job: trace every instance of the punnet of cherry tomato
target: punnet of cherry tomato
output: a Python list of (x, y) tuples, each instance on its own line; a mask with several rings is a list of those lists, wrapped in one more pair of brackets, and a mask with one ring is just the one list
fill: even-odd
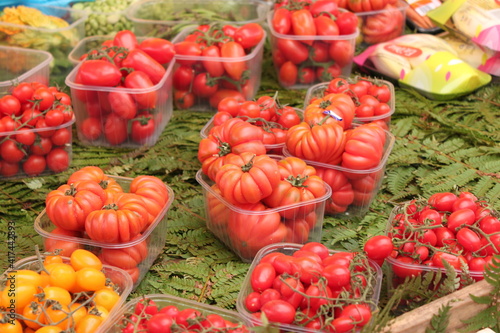
[(218, 22), (185, 29), (174, 38), (176, 64), (173, 73), (173, 82), (174, 104), (179, 109), (187, 109), (197, 111), (215, 110), (220, 101), (226, 97), (231, 97), (249, 100), (253, 98), (260, 85), (264, 45), (266, 38), (266, 33), (262, 26), (254, 22), (241, 25), (218, 23)]
[[(395, 206), (389, 219), (386, 230), (386, 236), (374, 236), (378, 239), (367, 241), (369, 249), (365, 249), (370, 257), (371, 250), (379, 260), (386, 256), (386, 261), (392, 269), (394, 286), (402, 283), (406, 278), (423, 275), (430, 272), (440, 272), (445, 273), (448, 267), (455, 270), (460, 277), (461, 287), (483, 279), (483, 274), (487, 266), (492, 264), (492, 256), (500, 253), (500, 228), (499, 213), (491, 209), (486, 200), (479, 199), (470, 192), (462, 191), (457, 193), (447, 192), (438, 192), (427, 198), (416, 199)], [(387, 244), (387, 240), (382, 237), (387, 237), (392, 241), (392, 245)]]
[(223, 98), (219, 103), (215, 114), (203, 128), (200, 132), (201, 138), (206, 138), (216, 127), (221, 125), (226, 121), (233, 118), (240, 118), (253, 125), (259, 127), (262, 131), (263, 136), (262, 140), (266, 149), (268, 154), (281, 154), (285, 141), (287, 132), (289, 128), (300, 123), (302, 119), (302, 110), (286, 105), (280, 105), (278, 97), (278, 91), (274, 96), (264, 95), (255, 100), (243, 100), (232, 97)]
[(157, 177), (141, 175), (134, 178), (117, 177), (106, 175), (98, 166), (87, 166), (76, 171), (70, 175), (67, 182), (46, 194), (45, 209), (36, 219), (34, 223), (35, 231), (43, 237), (45, 251), (60, 250), (62, 255), (69, 256), (76, 250), (85, 248), (97, 255), (104, 264), (121, 268), (131, 276), (135, 288), (145, 275), (156, 258), (163, 248), (166, 237), (168, 210), (174, 199), (174, 194), (171, 188)]
[(360, 33), (357, 39), (357, 43), (367, 45), (385, 42), (393, 39), (403, 34), (406, 22), (406, 10), (408, 6), (407, 2), (403, 0), (340, 0), (338, 3), (339, 7), (347, 9), (355, 13), (359, 20), (358, 22)]
[(134, 148), (154, 145), (171, 118), (173, 105), (171, 96), (172, 78), (175, 50), (171, 41), (158, 38), (139, 38), (130, 30), (121, 30), (112, 39), (104, 36), (100, 37), (101, 46), (82, 54), (79, 63), (66, 78), (66, 84), (71, 90), (76, 118), (76, 124), (79, 141), (85, 145), (98, 146), (129, 147)]
[(237, 310), (246, 320), (254, 325), (260, 325), (263, 315), (274, 326), (285, 332), (350, 332), (357, 331), (370, 322), (373, 311), (377, 308), (382, 280), (382, 269), (363, 253), (330, 250), (319, 242), (310, 242), (303, 245), (286, 243), (273, 244), (265, 247), (257, 254), (248, 271), (237, 299)]
[[(0, 67), (2, 71), (0, 75), (0, 97), (4, 94), (8, 94), (13, 85), (23, 82), (38, 82), (49, 85), (49, 80), (50, 64), (53, 60), (53, 57), (51, 53), (45, 51), (18, 47), (0, 45)], [(16, 58), (15, 62), (11, 61)]]
[[(303, 244), (309, 241), (320, 241), (321, 237), (326, 200), (331, 196), (331, 189), (316, 173), (315, 168), (307, 165), (301, 158), (267, 155), (261, 140), (241, 143), (241, 147), (247, 146), (250, 150), (240, 153), (235, 151), (226, 155), (217, 157), (217, 153), (210, 153), (217, 143), (217, 134), (213, 133), (200, 142), (200, 155), (203, 167), (196, 173), (196, 179), (203, 189), (208, 229), (245, 262), (250, 262), (264, 246), (282, 242), (289, 242)], [(249, 140), (252, 132), (261, 133), (258, 128), (238, 118), (234, 118), (221, 126), (226, 128), (220, 132), (233, 130), (247, 132)]]
[(0, 303), (4, 310), (0, 315), (0, 326), (7, 332), (14, 332), (56, 333), (71, 330), (75, 332), (97, 332), (101, 326), (116, 312), (124, 305), (132, 289), (132, 282), (130, 277), (124, 270), (103, 264), (101, 260), (91, 252), (80, 248), (68, 257), (62, 256), (57, 253), (44, 253), (22, 259), (13, 264), (0, 278)]
[(305, 107), (315, 100), (316, 98), (320, 98), (332, 93), (342, 93), (350, 96), (355, 106), (353, 122), (358, 123), (364, 123), (375, 122), (388, 131), (390, 124), (391, 116), (395, 111), (395, 96), (394, 85), (389, 81), (364, 77), (352, 77), (338, 76), (327, 82), (317, 84), (309, 88), (304, 99), (304, 105)]
[(113, 333), (133, 333), (137, 332), (160, 333), (180, 333), (184, 332), (201, 333), (221, 332), (232, 333), (245, 333), (250, 332), (246, 324), (241, 315), (234, 311), (227, 310), (222, 308), (190, 300), (169, 295), (159, 294), (150, 294), (135, 298), (126, 303), (102, 328), (102, 332)]
[(20, 82), (9, 88), (9, 92), (0, 97), (0, 174), (2, 178), (16, 178), (38, 176), (59, 173), (69, 168), (72, 156), (72, 125), (75, 119), (70, 96), (57, 88), (40, 82)]
[(356, 105), (350, 95), (342, 93), (331, 93), (321, 97), (316, 98), (305, 107), (302, 122), (288, 129), (283, 152), (283, 156), (293, 156), (303, 159), (307, 164), (316, 168), (318, 175), (332, 188), (332, 194), (326, 205), (325, 212), (341, 218), (347, 218), (364, 214), (377, 193), (383, 177), (387, 161), (395, 141), (395, 135), (384, 129), (387, 124), (375, 122), (360, 124), (354, 123)]
[(267, 22), (271, 33), (270, 37), (273, 63), (281, 86), (290, 89), (302, 89), (307, 88), (316, 83), (328, 81), (339, 75), (349, 76), (351, 73), (356, 41), (358, 34), (358, 18), (354, 13), (338, 7), (337, 2), (333, 0), (310, 1), (292, 0), (287, 0), (274, 4), (274, 10), (269, 12)]

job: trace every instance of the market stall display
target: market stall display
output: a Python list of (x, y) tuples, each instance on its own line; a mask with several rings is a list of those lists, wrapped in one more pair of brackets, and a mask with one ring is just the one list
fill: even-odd
[[(361, 96), (365, 83), (379, 82), (381, 74), (373, 70), (371, 79), (360, 79), (359, 71), (369, 69), (352, 63), (352, 74), (320, 81), (340, 83), (321, 90), (304, 106), (305, 88), (291, 89), (282, 86), (274, 68), (271, 30), (261, 21), (262, 27), (262, 60), (247, 68), (260, 76), (255, 86), (224, 83), (225, 89), (202, 103), (210, 113), (191, 108), (194, 80), (175, 97), (173, 87), (158, 91), (172, 99), (171, 116), (152, 143), (132, 145), (89, 145), (79, 138), (76, 127), (67, 169), (53, 174), (0, 180), (0, 232), (8, 242), (0, 242), (1, 262), (11, 266), (16, 260), (33, 255), (35, 243), (49, 252), (58, 248), (67, 256), (90, 248), (101, 262), (123, 268), (132, 278), (133, 298), (148, 295), (161, 298), (180, 297), (176, 304), (189, 299), (218, 313), (241, 308), (239, 294), (248, 289), (253, 296), (242, 306), (259, 330), (270, 330), (277, 322), (308, 325), (307, 330), (330, 327), (377, 332), (393, 328), (395, 333), (418, 326), (417, 332), (441, 328), (477, 331), (486, 326), (498, 330), (495, 313), (500, 290), (496, 223), (499, 200), (498, 193), (499, 91), (493, 58), (477, 44), (472, 53), (461, 53), (459, 60), (492, 76), (474, 88), (442, 100), (398, 81), (399, 75), (386, 81), (395, 84), (389, 99), (376, 100), (390, 113), (390, 121), (361, 123), (357, 116), (371, 111), (359, 102), (373, 98)], [(277, 278), (269, 289), (245, 283), (253, 257), (270, 240), (292, 242), (301, 249), (318, 246), (331, 252), (351, 253), (355, 258), (368, 257), (371, 268), (382, 265), (383, 274), (374, 280), (389, 287), (367, 292), (377, 298), (361, 298), (371, 306), (348, 305), (343, 309), (329, 297), (318, 304), (329, 309), (332, 320), (321, 320), (320, 315), (306, 322), (269, 309), (293, 309), (281, 299), (270, 299), (285, 290)], [(421, 245), (428, 245), (429, 255), (442, 248), (430, 240), (412, 234), (411, 228), (420, 228), (420, 217), (432, 207), (413, 213), (401, 239), (383, 235), (392, 207), (401, 203), (438, 193), (453, 193), (457, 198), (473, 192), (481, 205), (472, 224), (455, 226), (453, 244), (446, 239), (446, 251), (466, 261), (456, 272), (457, 261), (428, 259), (416, 268), (394, 264), (425, 253)], [(324, 253), (299, 252), (286, 260), (297, 275), (287, 277), (308, 280), (302, 265), (314, 265), (326, 275), (306, 289), (314, 296), (293, 310), (299, 314), (318, 300), (315, 288), (325, 279), (341, 283), (331, 278), (331, 265), (315, 265)], [(286, 129), (283, 154), (296, 156), (277, 156), (281, 147), (270, 147), (269, 134), (263, 129), (266, 122), (284, 114), (294, 115)], [(138, 204), (138, 196), (152, 204), (147, 210), (134, 207), (133, 219), (114, 232), (102, 233), (114, 224), (101, 218), (123, 213), (126, 197)], [(360, 17), (328, 0), (318, 0), (313, 3), (302, 2), (302, 9), (322, 10), (315, 17), (321, 27), (336, 10), (351, 19)], [(72, 63), (79, 67), (99, 53), (113, 58), (118, 45), (96, 43), (77, 56)], [(103, 89), (118, 89), (132, 72), (130, 66), (116, 66), (122, 77), (106, 86), (93, 93), (103, 96)], [(213, 314), (212, 318), (225, 330), (238, 332), (253, 329), (249, 323), (233, 325)], [(0, 321), (0, 330), (15, 329), (32, 332), (19, 313), (13, 324)], [(168, 226), (165, 215), (146, 239), (142, 239), (149, 229), (137, 232), (146, 220), (152, 224), (163, 209), (168, 211)], [(60, 77), (50, 75), (46, 89), (71, 94), (70, 88), (61, 84)], [(177, 79), (183, 75), (209, 71), (201, 60), (177, 73)], [(147, 322), (153, 317), (147, 311), (145, 318), (129, 326), (124, 332), (148, 329)], [(76, 211), (55, 209), (56, 202), (86, 208), (85, 219)], [(447, 213), (436, 208), (446, 228), (463, 208)], [(273, 4), (267, 0), (268, 9), (295, 9), (293, 0)], [(63, 284), (68, 280), (57, 278), (66, 271), (50, 267), (48, 278)], [(422, 270), (422, 274), (404, 280), (396, 274), (409, 269)], [(84, 323), (93, 329), (106, 321), (93, 314)], [(19, 120), (16, 114), (7, 112), (0, 102), (0, 109), (7, 124)], [(362, 54), (366, 46), (359, 37), (352, 42), (354, 54)], [(85, 166), (101, 170), (85, 177), (77, 171)], [(249, 227), (263, 220), (270, 221), (265, 232)], [(476, 240), (473, 230), (484, 244), (473, 254), (468, 254)], [(254, 39), (245, 34), (230, 38), (252, 45)], [(207, 27), (201, 25), (190, 38), (197, 40)], [(3, 304), (9, 297), (0, 296), (0, 316), (5, 319)], [(381, 10), (371, 1), (361, 2), (372, 11)], [(450, 55), (464, 48), (449, 42)], [(311, 203), (310, 198), (320, 198), (319, 188), (325, 193), (324, 201)], [(289, 176), (281, 172), (281, 162), (291, 167)], [(467, 278), (465, 272), (482, 271), (483, 281), (479, 275)], [(127, 135), (132, 133), (135, 118), (126, 124)], [(109, 98), (98, 99), (94, 105), (101, 109)], [(416, 318), (412, 309), (422, 307), (423, 316)], [(306, 70), (301, 80), (311, 80), (311, 71)], [(160, 313), (161, 305), (143, 307)], [(354, 90), (346, 95), (340, 91), (345, 85)], [(135, 179), (145, 186), (133, 191)], [(349, 272), (361, 278), (359, 267)], [(25, 133), (35, 132), (35, 125), (29, 125)], [(0, 172), (7, 172), (6, 163), (0, 163)], [(278, 90), (280, 107), (272, 97)], [(117, 55), (106, 67), (122, 60)], [(189, 304), (186, 313), (197, 314)], [(97, 83), (86, 75), (85, 83)], [(5, 67), (18, 64), (14, 61), (7, 61)], [(197, 324), (184, 324), (197, 331)], [(454, 82), (451, 73), (446, 88)], [(44, 211), (47, 196), (51, 206)], [(409, 28), (400, 39), (413, 33)], [(4, 102), (13, 99), (7, 92)], [(217, 14), (225, 14), (223, 4)], [(131, 193), (112, 194), (129, 189)], [(8, 86), (19, 86), (7, 79)], [(120, 333), (125, 327), (113, 327)], [(154, 252), (147, 242), (154, 242)], [(481, 231), (488, 235), (483, 242)], [(431, 221), (424, 218), (423, 227)]]

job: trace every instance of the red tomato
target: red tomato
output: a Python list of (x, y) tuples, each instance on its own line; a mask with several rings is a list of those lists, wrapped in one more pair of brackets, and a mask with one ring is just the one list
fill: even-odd
[(191, 108), (194, 104), (195, 102), (195, 98), (194, 94), (187, 91), (181, 90), (177, 90), (175, 91), (174, 92), (174, 103), (177, 108), (182, 109), (187, 109)]
[(129, 52), (128, 52), (127, 56), (123, 59), (122, 64), (123, 67), (131, 68), (137, 71), (142, 71), (146, 73), (154, 84), (158, 84), (164, 76), (166, 71), (164, 67), (154, 59), (146, 53), (140, 49), (135, 49)]
[(314, 41), (309, 51), (309, 58), (313, 61), (317, 63), (321, 63), (328, 62), (329, 60), (329, 44), (321, 41)]
[(10, 116), (12, 115), (17, 116), (21, 114), (21, 104), (19, 100), (15, 97), (12, 95), (6, 95), (0, 98), (0, 114)]
[(313, 17), (317, 17), (321, 15), (326, 15), (330, 14), (334, 16), (334, 17), (338, 17), (339, 13), (338, 6), (336, 2), (331, 0), (318, 0), (314, 2), (313, 2), (310, 7), (309, 9)]
[(464, 249), (471, 252), (475, 252), (479, 250), (481, 247), (481, 243), (480, 236), (474, 231), (466, 227), (465, 227), (461, 229), (456, 233), (457, 242), (461, 245), (462, 245)]
[(296, 84), (298, 79), (298, 69), (296, 65), (290, 61), (288, 61), (283, 64), (279, 70), (279, 74), (278, 75), (280, 84), (285, 87), (290, 87)]
[(461, 269), (462, 264), (463, 265), (467, 263), (466, 262), (465, 258), (461, 255), (456, 255), (448, 253), (438, 251), (433, 255), (432, 260), (432, 264), (436, 267), (444, 267), (443, 261), (447, 261), (451, 266), (457, 269)]
[(16, 141), (24, 145), (31, 145), (35, 142), (36, 136), (35, 132), (29, 128), (25, 127), (18, 129), (17, 133), (14, 138), (15, 140)]
[(213, 78), (209, 73), (205, 72), (206, 73), (200, 73), (195, 76), (192, 86), (192, 90), (195, 96), (198, 96), (203, 98), (207, 98), (213, 95), (217, 91), (219, 87), (218, 80)]
[(475, 221), (475, 215), (473, 210), (466, 208), (465, 208), (453, 212), (453, 213), (448, 216), (447, 223), (447, 227), (452, 231), (456, 231), (460, 226), (465, 225), (472, 225)]
[[(172, 81), (173, 83), (173, 87), (178, 90), (188, 90), (194, 78), (194, 69), (189, 66), (183, 66), (185, 65), (178, 67), (174, 70)], [(206, 70), (210, 72), (208, 69)]]
[[(157, 89), (154, 88), (155, 86), (149, 77), (145, 72), (139, 71), (133, 71), (127, 75), (124, 81), (124, 87), (132, 89), (140, 89), (149, 90), (149, 92), (143, 93), (132, 93), (130, 94), (133, 98), (138, 104), (138, 106), (142, 108), (153, 109), (155, 108), (157, 101)], [(108, 95), (108, 99), (112, 108), (114, 108), (113, 103), (111, 103), (111, 97), (109, 97), (113, 92)]]
[(341, 67), (348, 65), (352, 62), (354, 55), (354, 48), (350, 41), (346, 40), (337, 40), (339, 41), (334, 41), (330, 44), (329, 51), (329, 55), (332, 60)]
[(84, 119), (81, 125), (80, 131), (85, 139), (92, 141), (96, 140), (101, 136), (102, 132), (101, 120), (97, 118), (91, 117)]
[(266, 315), (267, 319), (271, 322), (286, 324), (292, 324), (295, 318), (296, 309), (289, 303), (285, 301), (281, 300), (274, 300), (269, 302), (262, 306), (261, 311)]
[(156, 127), (155, 126), (155, 122), (152, 115), (149, 113), (145, 112), (139, 114), (138, 117), (134, 118), (132, 122), (131, 129), (131, 136), (132, 140), (138, 143), (143, 144), (147, 143), (150, 138), (154, 135)]
[(200, 44), (195, 42), (187, 41), (177, 42), (174, 46), (177, 58), (176, 60), (179, 64), (187, 66), (191, 66), (195, 64), (197, 60), (188, 59), (193, 57), (197, 58), (202, 55), (202, 50)]
[(53, 104), (55, 100), (55, 98), (51, 91), (47, 88), (42, 87), (35, 90), (33, 94), (32, 98), (34, 102), (34, 106), (38, 108), (39, 110), (43, 111), (49, 109)]
[(30, 149), (33, 154), (38, 155), (47, 155), (51, 150), (53, 146), (52, 142), (50, 138), (40, 138), (39, 140), (35, 141), (35, 142), (31, 147)]
[(338, 36), (339, 34), (339, 29), (337, 25), (333, 19), (327, 16), (320, 16), (314, 18), (314, 22), (318, 36)]
[(37, 176), (41, 174), (46, 168), (46, 162), (45, 157), (37, 155), (31, 155), (23, 162), (22, 167), (24, 172), (29, 176)]
[(132, 119), (136, 116), (137, 112), (137, 106), (134, 100), (131, 95), (126, 92), (122, 91), (111, 91), (108, 95), (108, 100), (114, 114), (124, 119)]
[(233, 37), (235, 41), (241, 44), (245, 49), (249, 49), (257, 45), (263, 39), (265, 34), (264, 30), (260, 24), (256, 23), (248, 23), (239, 27), (235, 32)]
[(58, 173), (64, 171), (69, 167), (70, 161), (70, 157), (68, 153), (65, 149), (61, 148), (54, 148), (47, 154), (46, 159), (48, 168), (52, 171), (56, 173)]
[(110, 114), (106, 119), (104, 123), (103, 130), (104, 135), (107, 141), (112, 145), (118, 145), (126, 141), (127, 137), (127, 120), (120, 117), (114, 114)]
[(16, 163), (21, 161), (26, 155), (26, 153), (22, 147), (19, 143), (13, 140), (9, 139), (8, 139), (1, 143), (0, 146), (0, 155), (4, 161), (11, 163)]
[(412, 276), (417, 276), (421, 274), (423, 270), (415, 265), (419, 264), (413, 259), (409, 257), (396, 257), (396, 262), (392, 264), (392, 269), (395, 274), (399, 277), (404, 278)]
[[(218, 61), (202, 59), (201, 61), (203, 65), (206, 70), (211, 76), (216, 78), (224, 75), (225, 70), (222, 62)], [(220, 58), (221, 56), (220, 48), (216, 45), (206, 46), (202, 51), (202, 57)]]
[[(311, 13), (308, 9), (301, 9), (292, 11), (291, 16), (292, 30), (294, 35), (299, 36), (316, 36), (317, 32), (313, 17)], [(303, 43), (310, 45), (312, 45), (313, 40), (302, 40)]]
[(394, 246), (390, 237), (383, 235), (378, 235), (372, 237), (368, 239), (364, 246), (364, 250), (369, 258), (375, 260), (385, 259), (391, 255)]
[(159, 63), (163, 65), (168, 63), (172, 60), (175, 55), (175, 48), (172, 42), (168, 40), (161, 38), (150, 37), (142, 41), (138, 46), (142, 50), (154, 59)]
[(78, 70), (78, 75), (82, 84), (86, 85), (95, 86), (105, 86), (112, 87), (116, 86), (120, 83), (122, 76), (121, 72), (116, 65), (105, 60), (84, 60), (81, 64)]
[(223, 65), (229, 77), (235, 80), (241, 80), (242, 75), (246, 68), (246, 62), (239, 60), (239, 61), (231, 59), (232, 58), (241, 59), (246, 55), (245, 51), (242, 45), (236, 42), (230, 41), (223, 44), (221, 48), (221, 56), (225, 58), (230, 58), (228, 61), (224, 61)]
[(274, 11), (272, 19), (272, 27), (277, 33), (281, 34), (285, 34), (285, 35), (290, 33), (292, 25), (291, 20), (291, 15), (289, 10), (283, 7), (280, 7)]
[(219, 102), (223, 99), (227, 97), (231, 97), (236, 99), (237, 100), (242, 102), (246, 100), (245, 96), (240, 92), (236, 90), (228, 89), (219, 89), (218, 91), (209, 98), (209, 102), (210, 106), (216, 109), (218, 108)]
[(299, 41), (293, 39), (277, 38), (277, 46), (276, 44), (277, 49), (281, 51), (284, 57), (293, 63), (293, 64), (298, 65), (307, 60), (309, 56), (309, 51), (306, 45), (303, 44)]
[(129, 50), (131, 50), (135, 49), (138, 45), (138, 43), (135, 35), (132, 31), (128, 30), (122, 30), (118, 32), (114, 35), (113, 41), (113, 45), (116, 46), (125, 48)]
[(31, 100), (35, 89), (34, 89), (30, 83), (26, 82), (21, 82), (12, 89), (11, 94), (18, 99), (20, 103), (25, 103), (29, 100)]

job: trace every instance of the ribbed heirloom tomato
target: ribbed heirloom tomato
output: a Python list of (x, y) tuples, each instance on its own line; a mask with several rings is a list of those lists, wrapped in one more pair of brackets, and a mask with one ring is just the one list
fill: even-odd
[(258, 155), (262, 155), (266, 153), (266, 149), (262, 141), (263, 137), (261, 129), (246, 122), (240, 118), (233, 118), (219, 126), (215, 126), (211, 131), (208, 137), (201, 140), (198, 149), (198, 159), (202, 164), (202, 170), (210, 179), (215, 180), (215, 175), (224, 162), (226, 155), (233, 153), (237, 154), (245, 152), (250, 152)]
[(98, 183), (91, 181), (74, 182), (69, 185), (62, 185), (56, 190), (50, 192), (46, 198), (46, 212), (51, 221), (57, 226), (66, 230), (83, 231), (85, 227), (85, 221), (88, 215), (93, 211), (102, 207), (106, 199), (106, 195), (101, 187)]
[(277, 186), (280, 180), (278, 166), (276, 161), (267, 155), (256, 155), (250, 152), (245, 152), (233, 157), (230, 163), (226, 163), (217, 171), (215, 181), (224, 197), (229, 202), (233, 204), (255, 204), (270, 195)]
[(148, 223), (149, 215), (147, 206), (143, 199), (138, 195), (130, 193), (116, 194), (112, 200), (107, 202), (102, 208), (92, 211), (87, 217), (85, 221), (85, 230), (91, 239), (102, 242), (114, 243), (129, 242), (141, 232), (144, 230)]

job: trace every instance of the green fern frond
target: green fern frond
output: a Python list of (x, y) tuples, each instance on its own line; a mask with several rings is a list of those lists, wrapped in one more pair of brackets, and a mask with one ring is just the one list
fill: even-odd
[(434, 315), (431, 319), (430, 323), (430, 327), (426, 328), (425, 333), (442, 333), (446, 332), (446, 329), (448, 325), (449, 321), (450, 314), (449, 313), (452, 308), (450, 305), (442, 305), (438, 311), (438, 313)]
[(409, 166), (411, 167), (403, 167), (393, 170), (391, 170), (386, 173), (387, 177), (386, 183), (387, 187), (390, 192), (395, 194), (400, 193), (405, 190), (408, 186), (415, 178), (414, 172), (416, 168)]

